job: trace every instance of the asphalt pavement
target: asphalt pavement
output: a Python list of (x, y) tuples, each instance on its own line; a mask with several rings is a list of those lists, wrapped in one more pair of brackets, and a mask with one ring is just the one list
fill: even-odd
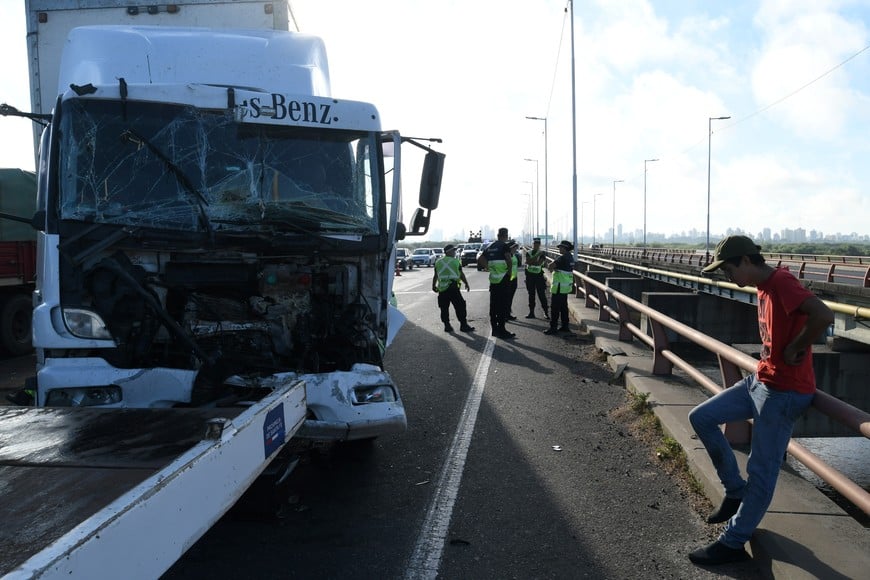
[[(716, 537), (720, 527), (706, 524), (645, 444), (635, 439), (611, 412), (625, 402), (626, 389), (597, 355), (596, 336), (546, 337), (546, 320), (525, 320), (527, 298), (521, 273), (513, 311), (519, 318), (509, 326), (518, 336), (510, 341), (490, 338), (486, 273), (465, 268), (473, 290), (466, 295), (474, 333), (444, 333), (431, 288), (432, 269), (410, 270), (394, 280), (398, 303), (408, 320), (386, 353), (385, 366), (400, 387), (410, 426), (404, 435), (380, 439), (365, 445), (318, 446), (309, 450), (281, 493), (279, 510), (259, 513), (237, 509), (213, 527), (165, 576), (169, 578), (230, 577), (283, 578), (468, 578), (780, 578), (766, 559), (708, 569), (692, 566), (686, 554)], [(430, 546), (434, 569), (415, 560), (420, 544)]]

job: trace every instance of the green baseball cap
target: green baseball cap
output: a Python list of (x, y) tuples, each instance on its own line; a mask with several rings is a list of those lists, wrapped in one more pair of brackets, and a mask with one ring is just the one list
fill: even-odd
[(740, 235), (733, 235), (725, 238), (718, 243), (715, 249), (714, 256), (714, 260), (701, 271), (705, 273), (710, 273), (720, 268), (726, 260), (737, 257), (759, 254), (762, 248), (755, 244), (753, 240), (746, 236)]

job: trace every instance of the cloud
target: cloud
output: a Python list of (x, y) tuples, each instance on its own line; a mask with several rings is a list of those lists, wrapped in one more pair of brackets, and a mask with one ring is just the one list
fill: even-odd
[(759, 107), (765, 107), (787, 96), (788, 98), (771, 109), (771, 116), (800, 138), (832, 141), (841, 137), (859, 107), (866, 106), (866, 101), (853, 86), (854, 77), (848, 66), (840, 68), (821, 78), (817, 78), (866, 46), (868, 34), (863, 22), (847, 19), (844, 15), (834, 11), (840, 3), (826, 2), (805, 2), (800, 6), (778, 0), (762, 2), (754, 22), (760, 33), (763, 46), (752, 71), (752, 91)]

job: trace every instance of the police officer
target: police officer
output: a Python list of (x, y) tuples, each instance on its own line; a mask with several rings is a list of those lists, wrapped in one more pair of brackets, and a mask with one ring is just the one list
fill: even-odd
[(527, 251), (526, 256), (525, 280), (528, 293), (529, 302), (529, 314), (525, 317), (531, 320), (535, 318), (536, 293), (545, 317), (549, 320), (549, 310), (546, 297), (546, 283), (543, 271), (543, 265), (545, 262), (545, 254), (540, 248), (541, 242), (540, 238), (534, 238), (532, 250)]
[(460, 322), (460, 332), (470, 332), (475, 330), (473, 326), (468, 325), (466, 303), (460, 292), (460, 280), (465, 286), (467, 291), (471, 290), (469, 284), (462, 270), (460, 260), (455, 257), (456, 247), (452, 244), (447, 244), (444, 248), (444, 256), (437, 259), (434, 265), (434, 272), (432, 284), (432, 291), (438, 293), (438, 303), (445, 332), (450, 332), (454, 330), (450, 323), (449, 310), (450, 305), (453, 305), (457, 317)]
[[(548, 269), (553, 273), (551, 283), (551, 308), (552, 316), (549, 327), (544, 333), (550, 335), (560, 332), (570, 333), (569, 320), (569, 313), (567, 299), (572, 290), (574, 262), (572, 253), (574, 245), (568, 241), (564, 240), (557, 245), (561, 255), (548, 265)], [(561, 318), (561, 326), (556, 329)]]
[(510, 282), (512, 270), (512, 265), (511, 253), (507, 243), (508, 237), (508, 228), (499, 228), (496, 242), (491, 243), (478, 259), (478, 268), (489, 271), (490, 291), (490, 307), (489, 311), (493, 337), (511, 339), (515, 337), (514, 333), (507, 331), (505, 325), (508, 319), (510, 308)]

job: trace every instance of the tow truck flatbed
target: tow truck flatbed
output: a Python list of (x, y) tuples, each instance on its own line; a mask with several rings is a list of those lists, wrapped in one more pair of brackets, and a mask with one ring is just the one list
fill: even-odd
[(304, 381), (291, 380), (251, 406), (199, 409), (115, 409), (0, 407), (0, 535), (0, 576), (11, 578), (52, 577), (158, 577), (221, 517), (236, 501), (301, 426), (306, 413)]

